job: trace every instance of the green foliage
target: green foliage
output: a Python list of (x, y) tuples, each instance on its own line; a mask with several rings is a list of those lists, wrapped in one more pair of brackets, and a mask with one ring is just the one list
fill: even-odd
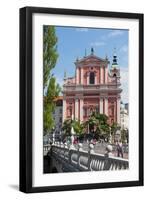
[(84, 132), (85, 128), (85, 127), (84, 123), (82, 123), (78, 120), (79, 121), (75, 120), (68, 119), (64, 121), (62, 129), (64, 131), (64, 135), (67, 136), (71, 136), (71, 128), (73, 127), (74, 130), (76, 135), (78, 136), (82, 136)]
[(79, 121), (75, 120), (72, 122), (72, 125), (76, 134), (79, 136), (83, 135), (84, 131), (84, 127), (85, 128), (83, 123), (82, 123), (78, 120)]
[(53, 26), (43, 26), (43, 88), (47, 87), (50, 78), (50, 74), (51, 70), (55, 67), (57, 60), (58, 56), (57, 49), (57, 40), (58, 40), (55, 33), (55, 27)]
[(45, 109), (44, 110), (43, 115), (44, 113), (43, 119), (44, 133), (44, 135), (50, 130), (54, 127), (54, 121), (52, 115), (53, 107), (47, 105)]
[(43, 29), (43, 88), (46, 93), (44, 91), (44, 95), (43, 104), (44, 102), (43, 120), (44, 134), (48, 133), (49, 132), (53, 129), (54, 125), (53, 113), (55, 109), (56, 104), (55, 100), (58, 95), (59, 97), (59, 94), (61, 90), (60, 86), (56, 82), (56, 80), (52, 73), (51, 75), (51, 70), (55, 67), (57, 60), (58, 56), (57, 51), (57, 38), (55, 32), (55, 27), (53, 26), (44, 26)]
[(127, 140), (128, 142), (128, 130), (123, 129), (122, 131), (121, 129), (121, 139), (124, 144)]
[(86, 125), (93, 129), (92, 132), (97, 139), (104, 138), (108, 138), (109, 136), (109, 124), (107, 122), (108, 118), (105, 114), (101, 114), (97, 113), (93, 112), (95, 113), (91, 113), (93, 114), (91, 115), (86, 123)]
[(71, 119), (68, 119), (64, 121), (62, 129), (64, 132), (65, 137), (66, 136), (70, 136), (71, 135), (72, 121)]
[(51, 77), (49, 83), (47, 90), (47, 95), (46, 96), (47, 100), (47, 104), (52, 104), (50, 105), (55, 104), (54, 101), (57, 96), (58, 98), (59, 92), (60, 94), (61, 89), (59, 85), (60, 84), (56, 84), (56, 80), (55, 77)]
[(119, 127), (117, 123), (115, 122), (110, 126), (111, 130), (111, 134), (114, 135), (116, 131)]

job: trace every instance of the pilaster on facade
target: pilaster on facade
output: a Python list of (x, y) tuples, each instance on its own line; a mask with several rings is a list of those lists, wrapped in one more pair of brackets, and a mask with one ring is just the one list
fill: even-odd
[(67, 100), (63, 99), (63, 114), (62, 121), (64, 122), (66, 118), (66, 101)]
[(89, 74), (87, 74), (87, 85), (89, 85)]
[(81, 85), (83, 85), (83, 68), (81, 68)]
[(100, 114), (103, 114), (103, 98), (100, 98)]
[(79, 84), (79, 68), (76, 68), (76, 84)]
[(108, 68), (106, 66), (105, 71), (105, 84), (109, 83), (108, 82)]
[(97, 74), (95, 74), (95, 85), (97, 85)]
[(108, 98), (106, 96), (105, 101), (105, 115), (108, 116)]
[(81, 97), (80, 102), (80, 121), (83, 121), (83, 99)]
[(79, 112), (79, 101), (77, 97), (75, 100), (75, 119), (78, 120)]
[(120, 124), (120, 97), (118, 97), (117, 100), (117, 123)]
[(104, 72), (102, 65), (100, 68), (100, 83), (103, 84), (104, 82), (104, 75), (103, 70)]

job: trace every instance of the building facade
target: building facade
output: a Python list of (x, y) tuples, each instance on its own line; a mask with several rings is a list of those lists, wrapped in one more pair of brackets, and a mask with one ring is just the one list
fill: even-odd
[(113, 56), (113, 62), (109, 71), (108, 67), (110, 63), (107, 57), (103, 59), (94, 55), (94, 51), (91, 47), (91, 54), (82, 58), (83, 59), (77, 59), (75, 63), (76, 68), (75, 69), (75, 77), (70, 77), (64, 78), (63, 93), (63, 122), (65, 119), (69, 119), (73, 116), (75, 120), (86, 121), (93, 111), (103, 114), (106, 114), (109, 118), (109, 122), (111, 125), (114, 121), (120, 124), (120, 94), (122, 91), (120, 81), (120, 71), (119, 67), (117, 63), (117, 57), (115, 53)]
[(129, 128), (129, 121), (128, 108), (128, 104), (125, 104), (121, 103), (120, 116), (120, 125), (122, 130), (128, 130)]

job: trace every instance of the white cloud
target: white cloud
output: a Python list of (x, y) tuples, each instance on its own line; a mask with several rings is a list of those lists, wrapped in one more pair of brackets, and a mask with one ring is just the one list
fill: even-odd
[(92, 41), (91, 46), (103, 46), (107, 44), (104, 42), (98, 41), (100, 42), (93, 42)]
[(112, 37), (119, 36), (124, 34), (124, 32), (120, 30), (115, 30), (111, 31), (108, 35), (108, 37)]
[(79, 32), (88, 32), (88, 28), (76, 28), (75, 30)]
[(123, 91), (122, 90), (121, 96), (121, 100), (122, 98), (123, 103), (128, 103), (129, 101), (129, 88), (128, 90), (129, 86), (129, 76), (128, 69), (126, 68), (120, 68), (121, 83), (121, 87)]
[(120, 30), (114, 30), (112, 31), (111, 31), (107, 34), (102, 36), (103, 41), (104, 40), (114, 37), (120, 36), (124, 34), (124, 32)]

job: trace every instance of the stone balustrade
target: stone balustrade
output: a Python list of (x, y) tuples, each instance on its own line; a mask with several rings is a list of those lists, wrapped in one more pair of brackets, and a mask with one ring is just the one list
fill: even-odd
[(92, 144), (89, 145), (89, 150), (87, 151), (83, 150), (82, 145), (83, 144), (79, 144), (78, 147), (78, 149), (74, 148), (74, 146), (67, 146), (67, 144), (63, 145), (65, 144), (55, 143), (57, 144), (52, 145), (51, 150), (51, 156), (58, 162), (62, 163), (63, 167), (63, 171), (92, 171), (111, 170), (124, 170), (129, 168), (129, 163), (127, 159), (125, 159), (112, 156), (114, 155), (110, 152), (113, 150), (112, 146), (108, 145), (106, 149), (107, 150), (105, 155), (99, 154), (94, 152), (94, 145)]
[(43, 152), (44, 156), (46, 156), (50, 150), (51, 146), (50, 144), (45, 144), (47, 145), (43, 145)]

